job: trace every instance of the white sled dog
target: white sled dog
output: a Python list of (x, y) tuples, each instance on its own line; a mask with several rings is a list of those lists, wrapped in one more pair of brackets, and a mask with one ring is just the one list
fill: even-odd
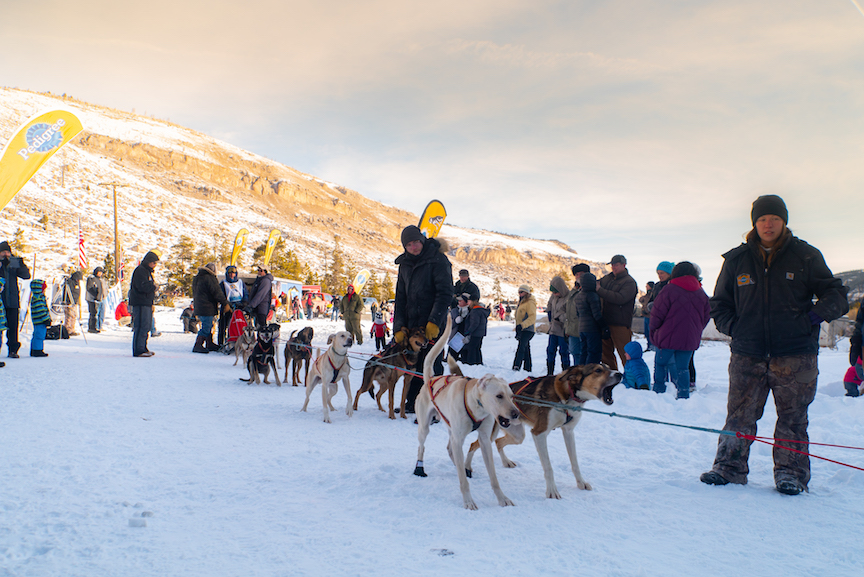
[(353, 338), (351, 334), (345, 331), (340, 331), (328, 337), (329, 348), (321, 355), (315, 361), (312, 365), (306, 380), (306, 399), (301, 410), (305, 412), (309, 402), (311, 393), (318, 384), (322, 383), (323, 421), (331, 424), (329, 410), (336, 410), (331, 401), (339, 389), (337, 381), (341, 379), (348, 398), (346, 413), (350, 418), (353, 414), (352, 397), (350, 387), (350, 368), (347, 356), (348, 350), (353, 344)]
[(414, 474), (422, 477), (426, 476), (423, 463), (425, 442), (433, 416), (437, 413), (449, 429), (448, 453), (456, 468), (465, 508), (472, 510), (478, 509), (471, 495), (464, 463), (463, 443), (470, 432), (477, 430), (482, 454), (494, 493), (500, 506), (514, 505), (512, 501), (504, 495), (499, 485), (495, 470), (491, 442), (492, 429), (495, 423), (515, 437), (524, 438), (524, 428), (519, 421), (519, 413), (512, 400), (512, 392), (505, 381), (490, 374), (476, 380), (459, 375), (432, 377), (432, 364), (450, 338), (452, 321), (448, 314), (446, 329), (443, 336), (437, 341), (425, 359), (423, 369), (424, 385), (415, 402), (419, 442), (417, 462)]

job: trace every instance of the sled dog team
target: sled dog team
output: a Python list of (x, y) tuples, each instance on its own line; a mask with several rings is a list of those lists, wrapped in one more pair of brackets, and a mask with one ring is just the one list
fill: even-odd
[[(472, 458), (479, 446), (495, 497), (501, 506), (514, 505), (499, 487), (491, 448), (494, 441), (504, 468), (517, 467), (503, 452), (507, 445), (523, 443), (526, 425), (530, 429), (544, 474), (547, 498), (560, 499), (547, 447), (547, 436), (555, 429), (561, 428), (572, 470), (579, 489), (591, 490), (591, 486), (582, 476), (577, 459), (573, 430), (581, 418), (580, 407), (590, 400), (599, 400), (608, 405), (612, 405), (612, 390), (621, 380), (621, 374), (602, 364), (573, 366), (558, 374), (509, 383), (491, 374), (478, 378), (466, 378), (453, 358), (448, 358), (450, 376), (432, 376), (432, 365), (448, 341), (453, 321), (448, 317), (444, 335), (435, 342), (422, 367), (424, 385), (415, 402), (419, 445), (414, 475), (426, 477), (423, 462), (425, 441), (432, 423), (442, 421), (449, 431), (448, 453), (455, 466), (465, 509), (477, 510), (469, 486)], [(321, 384), (323, 421), (331, 424), (330, 411), (336, 410), (332, 403), (341, 381), (347, 397), (345, 415), (352, 416), (363, 392), (370, 392), (382, 412), (381, 397), (389, 392), (389, 418), (395, 418), (394, 403), (395, 385), (404, 374), (406, 380), (401, 401), (401, 417), (405, 417), (405, 393), (408, 379), (416, 367), (417, 353), (427, 342), (422, 330), (410, 335), (403, 344), (393, 343), (366, 363), (363, 382), (352, 402), (348, 350), (354, 343), (351, 333), (341, 331), (327, 337), (328, 348), (313, 361), (311, 347), (313, 328), (292, 332), (284, 351), (286, 384), (288, 380), (289, 361), (292, 365), (292, 385), (297, 386), (301, 366), (305, 364), (306, 399), (301, 410), (306, 412), (313, 390)], [(242, 357), (250, 374), (246, 382), (267, 383), (271, 368), (277, 385), (281, 386), (275, 362), (275, 342), (278, 337), (278, 324), (258, 329), (257, 336), (239, 338), (235, 347), (236, 364)], [(463, 453), (464, 440), (474, 430), (479, 437), (470, 445), (467, 457)], [(372, 394), (375, 381), (381, 387), (376, 397)]]

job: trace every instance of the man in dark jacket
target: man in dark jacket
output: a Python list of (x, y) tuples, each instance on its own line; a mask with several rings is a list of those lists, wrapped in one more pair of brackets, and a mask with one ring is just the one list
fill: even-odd
[[(19, 312), (20, 307), (18, 279), (26, 280), (31, 278), (30, 272), (23, 259), (12, 254), (11, 247), (7, 241), (2, 241), (0, 245), (0, 276), (6, 280), (0, 297), (5, 308), (7, 328), (6, 332), (8, 356), (12, 358), (19, 358), (18, 352), (20, 345), (18, 338)], [(3, 331), (0, 331), (0, 346), (2, 346), (2, 339)]]
[(153, 250), (148, 252), (133, 272), (128, 295), (128, 302), (133, 318), (133, 338), (132, 345), (134, 357), (150, 357), (155, 354), (147, 349), (147, 343), (153, 320), (153, 307), (156, 289), (156, 285), (152, 275), (160, 256), (157, 251)]
[(450, 306), (453, 308), (457, 306), (457, 301), (460, 296), (466, 293), (471, 296), (471, 300), (478, 301), (480, 300), (480, 291), (476, 284), (470, 280), (469, 272), (466, 268), (459, 271), (459, 280), (455, 283), (453, 291), (453, 298)]
[[(399, 267), (396, 289), (394, 317), (393, 324), (396, 341), (402, 343), (406, 341), (410, 329), (422, 327), (429, 340), (437, 338), (445, 325), (448, 308), (453, 296), (452, 270), (450, 261), (441, 250), (441, 245), (436, 238), (427, 239), (417, 226), (408, 226), (402, 231), (401, 242), (405, 251), (394, 261)], [(411, 382), (406, 402), (406, 412), (413, 412), (414, 401), (423, 384), (422, 378), (415, 376)], [(431, 346), (431, 342), (428, 347), (423, 349), (418, 356), (417, 366), (421, 367), (426, 354)], [(436, 358), (435, 374), (443, 374), (443, 364)]]
[(99, 317), (99, 309), (106, 295), (106, 285), (103, 276), (103, 267), (96, 267), (92, 275), (87, 278), (85, 299), (88, 305), (89, 318), (88, 325), (88, 333), (100, 333), (98, 315)]
[(623, 255), (614, 255), (609, 264), (612, 266), (612, 272), (600, 279), (597, 288), (597, 293), (603, 304), (603, 318), (606, 325), (609, 329), (609, 338), (604, 338), (602, 342), (602, 361), (616, 371), (618, 367), (614, 354), (617, 349), (622, 368), (625, 362), (625, 354), (624, 347), (632, 339), (632, 322), (635, 300), (639, 290), (635, 280), (630, 276), (626, 268), (627, 260)]
[(201, 325), (192, 352), (201, 353), (206, 353), (220, 349), (212, 340), (212, 332), (214, 320), (219, 311), (220, 304), (230, 311), (230, 306), (216, 276), (216, 265), (211, 262), (203, 267), (199, 267), (198, 272), (192, 281), (193, 302), (194, 310), (201, 321)]
[[(794, 236), (787, 227), (788, 213), (784, 200), (775, 195), (764, 195), (753, 203), (751, 214), (753, 226), (746, 243), (723, 255), (725, 260), (710, 305), (717, 330), (732, 337), (729, 370), (728, 412), (724, 430), (754, 436), (769, 392), (773, 394), (777, 411), (777, 420), (774, 437), (798, 442), (779, 441), (773, 450), (775, 486), (779, 492), (792, 495), (808, 490), (810, 467), (808, 456), (788, 450), (808, 451), (808, 406), (815, 399), (818, 371), (819, 325), (840, 317), (848, 311), (845, 286), (832, 274), (818, 250)], [(713, 469), (699, 477), (703, 482), (716, 485), (747, 483), (749, 450), (752, 440), (724, 435), (720, 437)]]
[(262, 266), (258, 266), (258, 275), (250, 291), (250, 305), (255, 316), (257, 328), (261, 328), (266, 327), (272, 299), (272, 288), (273, 276)]
[(83, 278), (83, 274), (80, 270), (76, 270), (65, 281), (63, 290), (64, 292), (62, 302), (64, 306), (64, 326), (67, 332), (71, 336), (75, 336), (79, 334), (76, 329), (78, 314), (78, 309), (80, 302), (80, 283)]

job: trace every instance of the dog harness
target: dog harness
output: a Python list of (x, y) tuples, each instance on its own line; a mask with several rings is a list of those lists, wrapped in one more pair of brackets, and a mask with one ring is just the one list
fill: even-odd
[[(438, 406), (435, 399), (455, 378), (462, 378), (457, 376), (450, 375), (446, 376), (440, 376), (434, 377), (430, 382), (430, 395), (433, 405), (446, 424), (450, 427), (450, 422)], [(467, 414), (472, 423), (472, 432), (477, 430), (481, 425), (483, 420), (476, 420), (467, 403), (467, 392), (468, 388), (466, 382), (466, 386), (463, 390), (463, 404)], [(436, 392), (435, 383), (444, 380), (443, 384)], [(478, 399), (478, 404), (482, 409), (482, 405)]]
[(268, 347), (265, 349), (260, 342), (256, 343), (252, 358), (254, 359), (259, 371), (263, 371), (274, 358), (274, 349), (272, 341), (268, 343)]
[[(516, 399), (528, 386), (541, 379), (543, 377), (538, 377), (534, 378), (530, 377), (525, 380), (525, 382), (514, 394), (514, 403), (517, 409), (522, 415), (522, 416), (527, 418), (527, 415), (522, 410), (518, 399)], [(573, 401), (582, 406), (586, 401), (575, 396), (575, 393), (571, 390), (569, 401)], [(567, 410), (559, 409), (557, 410), (563, 410), (566, 416), (565, 423), (566, 424), (572, 421), (574, 417)]]
[[(344, 366), (347, 361), (347, 353), (344, 355), (340, 355), (344, 358), (342, 362), (338, 367), (334, 364), (332, 360), (331, 355), (323, 355), (317, 358), (315, 362), (316, 368), (319, 373), (323, 372), (321, 371), (322, 367), (319, 363), (326, 357), (330, 365), (333, 370), (333, 376), (330, 384), (336, 383), (338, 375), (341, 370)], [(334, 351), (333, 351), (333, 355), (340, 356)]]

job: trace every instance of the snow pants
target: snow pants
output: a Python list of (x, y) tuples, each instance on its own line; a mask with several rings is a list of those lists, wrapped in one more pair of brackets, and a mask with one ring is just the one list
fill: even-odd
[(148, 336), (153, 322), (153, 307), (149, 305), (145, 306), (135, 306), (131, 307), (133, 320), (133, 338), (132, 342), (133, 356), (139, 356), (148, 350), (147, 347)]
[(525, 371), (531, 372), (533, 370), (532, 365), (532, 360), (530, 346), (530, 342), (536, 333), (532, 330), (528, 331), (523, 329), (520, 333), (518, 339), (518, 343), (513, 365), (516, 370), (520, 370), (523, 366)]
[[(726, 422), (722, 430), (753, 435), (757, 434), (757, 422), (762, 416), (769, 391), (773, 394), (777, 416), (774, 438), (808, 442), (808, 408), (815, 397), (818, 373), (817, 355), (805, 355), (769, 358), (750, 357), (732, 353), (729, 366), (729, 389)], [(732, 483), (746, 484), (749, 471), (748, 462), (752, 441), (724, 434), (719, 440), (713, 470)], [(810, 447), (805, 443), (778, 441), (773, 450), (775, 483), (786, 479), (796, 480), (806, 487), (810, 479), (809, 456), (789, 451), (784, 446), (807, 452)]]
[(554, 373), (554, 368), (556, 357), (556, 352), (560, 355), (562, 368), (564, 370), (570, 367), (570, 360), (568, 342), (566, 336), (551, 335), (548, 335), (548, 342), (546, 351), (547, 355), (547, 366), (552, 366), (552, 373)]
[[(6, 323), (7, 327), (5, 332), (8, 354), (17, 353), (20, 348), (20, 343), (18, 338), (19, 320), (19, 309), (15, 308), (6, 309)], [(2, 347), (2, 342), (4, 335), (4, 331), (0, 330), (0, 347)]]
[(601, 334), (598, 332), (580, 332), (581, 350), (578, 362), (574, 358), (574, 363), (579, 365), (592, 364), (599, 364), (601, 361), (602, 348), (601, 341)]
[(352, 334), (357, 344), (362, 345), (363, 343), (363, 337), (361, 324), (359, 316), (355, 317), (357, 318), (346, 316), (344, 318), (346, 331)]
[(632, 338), (632, 331), (630, 327), (611, 325), (609, 326), (611, 338), (602, 340), (602, 362), (614, 370), (618, 370), (618, 365), (615, 356), (616, 349), (621, 362), (622, 369), (626, 361), (624, 346), (630, 342)]

